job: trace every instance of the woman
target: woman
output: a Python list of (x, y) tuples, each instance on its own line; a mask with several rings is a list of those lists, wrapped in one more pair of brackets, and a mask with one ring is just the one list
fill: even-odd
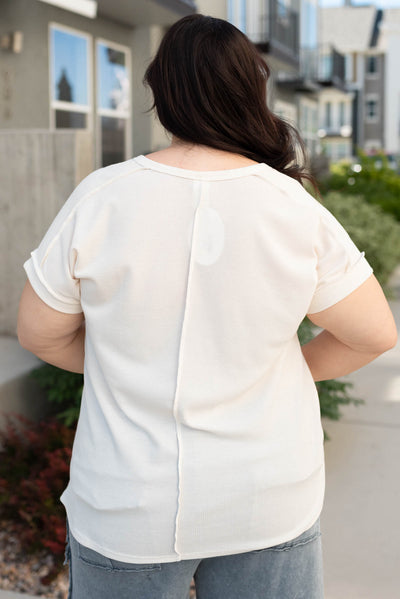
[[(173, 138), (169, 148), (95, 171), (77, 186), (25, 267), (28, 279), (20, 304), (18, 332), (21, 344), (46, 361), (74, 372), (85, 372), (85, 385), (71, 464), (69, 484), (61, 498), (67, 512), (69, 535), (65, 558), (70, 561), (70, 598), (186, 599), (194, 575), (198, 599), (319, 599), (323, 597), (321, 542), (319, 520), (324, 494), (323, 434), (315, 381), (342, 376), (363, 366), (396, 344), (396, 331), (392, 314), (368, 263), (333, 216), (301, 186), (307, 173), (294, 161), (301, 140), (295, 130), (270, 112), (266, 104), (267, 66), (244, 34), (223, 20), (192, 14), (171, 26), (146, 74), (160, 121)], [(301, 349), (296, 332), (306, 314), (323, 331)]]

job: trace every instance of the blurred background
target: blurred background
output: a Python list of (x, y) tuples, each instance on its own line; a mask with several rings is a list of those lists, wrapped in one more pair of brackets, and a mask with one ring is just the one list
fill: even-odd
[[(368, 3), (350, 0), (0, 0), (0, 352), (0, 599), (17, 597), (16, 592), (61, 599), (66, 598), (67, 574), (62, 566), (65, 532), (64, 516), (58, 499), (68, 479), (68, 466), (83, 378), (42, 365), (33, 355), (19, 347), (15, 334), (18, 302), (26, 278), (22, 266), (73, 189), (90, 171), (168, 146), (170, 141), (150, 109), (151, 97), (142, 84), (143, 75), (166, 29), (181, 17), (196, 12), (227, 19), (249, 36), (272, 70), (266, 93), (270, 109), (299, 129), (307, 147), (308, 163), (320, 186), (322, 203), (338, 218), (370, 262), (389, 299), (398, 323), (400, 312), (400, 0), (386, 0)], [(399, 346), (363, 369), (342, 380), (325, 382), (319, 386), (321, 413), (326, 434), (326, 499), (321, 519), (325, 565), (326, 599), (399, 599), (400, 486), (400, 397)], [(306, 322), (298, 335), (303, 339), (314, 332)]]

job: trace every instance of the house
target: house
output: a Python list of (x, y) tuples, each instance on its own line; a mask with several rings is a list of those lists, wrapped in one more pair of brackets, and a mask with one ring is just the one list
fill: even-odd
[[(320, 127), (325, 150), (329, 157), (335, 160), (348, 155), (350, 138), (352, 146), (352, 155), (359, 148), (369, 151), (385, 149), (385, 80), (386, 54), (378, 44), (380, 27), (383, 11), (372, 5), (353, 6), (347, 1), (346, 5), (339, 7), (320, 8), (321, 42), (325, 47), (332, 45), (345, 57), (345, 80), (347, 89), (352, 91), (352, 121), (349, 122), (350, 107), (347, 100), (339, 93), (325, 94), (321, 101), (320, 114)], [(351, 127), (351, 139), (348, 135)]]
[[(227, 19), (247, 35), (259, 50), (271, 70), (271, 77), (268, 86), (268, 104), (277, 114), (297, 125), (299, 118), (299, 109), (297, 101), (293, 93), (279, 86), (279, 80), (285, 78), (292, 79), (297, 77), (300, 63), (299, 53), (300, 45), (300, 12), (301, 0), (253, 0), (227, 0)], [(316, 21), (314, 25), (316, 35)]]
[[(383, 71), (383, 91), (382, 110), (385, 116), (383, 123), (383, 134), (384, 148), (387, 154), (396, 157), (400, 156), (400, 85), (399, 70), (400, 64), (399, 60), (400, 52), (400, 9), (388, 9), (383, 10), (382, 17), (378, 25), (379, 31), (379, 37), (377, 32), (377, 38), (376, 49), (382, 53), (377, 55), (376, 64), (369, 64), (368, 68), (373, 71), (369, 75), (371, 82), (375, 80), (375, 84), (382, 86), (382, 81), (379, 75)], [(384, 56), (384, 61), (378, 58)]]
[[(238, 0), (228, 0), (228, 19), (247, 34), (259, 49), (271, 69), (271, 83), (269, 87), (268, 103), (274, 112), (291, 123), (300, 131), (311, 160), (318, 156), (323, 148), (321, 140), (320, 114), (325, 108), (325, 97), (332, 95), (339, 98), (342, 105), (340, 116), (347, 141), (349, 136), (351, 117), (351, 102), (352, 96), (346, 88), (344, 81), (344, 57), (332, 46), (322, 47), (319, 35), (320, 25), (319, 21), (318, 0), (249, 0), (245, 2)], [(344, 149), (344, 155), (351, 155), (351, 143), (347, 143)]]

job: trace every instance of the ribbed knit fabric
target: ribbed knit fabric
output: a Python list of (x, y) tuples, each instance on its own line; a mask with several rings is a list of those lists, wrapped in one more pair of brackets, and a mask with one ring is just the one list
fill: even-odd
[(111, 558), (133, 563), (164, 562), (231, 554), (272, 546), (298, 536), (314, 523), (322, 510), (325, 484), (323, 438), (318, 397), (313, 379), (301, 351), (296, 330), (306, 314), (326, 309), (351, 293), (373, 273), (371, 267), (336, 219), (297, 182), (262, 163), (232, 170), (197, 172), (164, 165), (142, 156), (92, 172), (73, 191), (42, 241), (24, 266), (34, 290), (49, 306), (66, 313), (84, 312), (86, 323), (84, 390), (71, 463), (70, 481), (62, 496), (72, 533), (79, 542)]

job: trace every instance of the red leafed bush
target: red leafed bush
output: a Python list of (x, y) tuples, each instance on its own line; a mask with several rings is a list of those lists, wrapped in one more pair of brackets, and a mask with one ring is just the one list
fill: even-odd
[(69, 476), (69, 465), (75, 431), (54, 420), (46, 420), (36, 424), (19, 415), (6, 415), (6, 427), (0, 433), (0, 516), (13, 524), (23, 550), (32, 553), (45, 549), (55, 556), (63, 555), (65, 547), (66, 524), (64, 508), (59, 499), (68, 482)]

